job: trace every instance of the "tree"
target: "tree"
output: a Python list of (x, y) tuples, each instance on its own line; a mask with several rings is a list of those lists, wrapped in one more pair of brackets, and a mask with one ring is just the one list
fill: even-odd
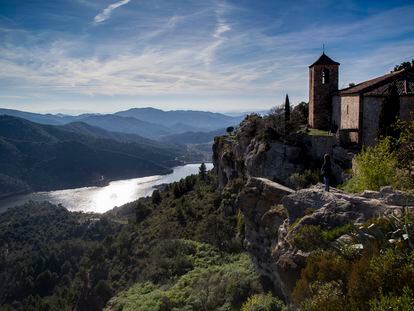
[(407, 61), (408, 62), (403, 62), (400, 64), (395, 66), (393, 71), (398, 71), (404, 69), (413, 69), (414, 67), (414, 58), (411, 62)]
[(135, 214), (136, 222), (140, 222), (144, 220), (151, 212), (151, 210), (144, 204), (142, 202), (138, 202), (135, 208)]
[(229, 134), (230, 134), (234, 131), (234, 127), (230, 126), (226, 128), (226, 132)]
[(207, 171), (205, 163), (202, 163), (199, 168), (199, 173), (200, 177), (202, 180), (206, 180), (207, 172)]
[(157, 189), (153, 191), (152, 196), (152, 202), (157, 205), (161, 203), (162, 202), (162, 198), (159, 190)]
[(289, 98), (287, 93), (286, 95), (284, 107), (284, 121), (285, 133), (288, 133), (290, 129), (290, 120), (291, 108)]
[(385, 137), (390, 136), (398, 139), (399, 134), (395, 124), (398, 119), (400, 110), (400, 106), (398, 90), (395, 81), (389, 85), (387, 94), (384, 98), (381, 109), (379, 117), (379, 122), (378, 137)]
[(290, 119), (290, 123), (293, 128), (298, 128), (301, 126), (307, 125), (308, 123), (308, 103), (304, 102), (301, 102), (293, 108), (291, 112)]
[(287, 93), (286, 95), (284, 107), (285, 124), (285, 125), (289, 123), (290, 119), (291, 108), (289, 98)]

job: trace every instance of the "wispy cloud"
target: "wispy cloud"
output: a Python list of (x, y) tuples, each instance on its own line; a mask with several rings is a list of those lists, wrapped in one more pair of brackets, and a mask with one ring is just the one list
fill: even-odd
[(112, 4), (107, 7), (100, 13), (94, 17), (94, 23), (97, 24), (101, 23), (105, 21), (110, 18), (113, 11), (119, 7), (129, 3), (132, 0), (122, 0)]
[[(79, 96), (114, 97), (114, 101), (124, 96), (135, 99), (139, 96), (188, 96), (195, 100), (201, 96), (256, 98), (277, 98), (278, 94), (288, 93), (294, 101), (306, 100), (308, 80), (307, 66), (318, 57), (322, 43), (327, 43), (329, 55), (341, 62), (341, 85), (366, 79), (386, 72), (399, 62), (414, 57), (414, 25), (412, 21), (414, 5), (384, 11), (344, 22), (313, 21), (281, 31), (268, 23), (252, 18), (251, 11), (229, 5), (224, 2), (202, 1), (194, 7), (177, 10), (146, 4), (126, 17), (121, 29), (109, 28), (103, 36), (100, 28), (88, 26), (84, 36), (59, 36), (54, 33), (49, 40), (45, 40), (48, 34), (40, 34), (29, 31), (14, 33), (14, 29), (0, 30), (0, 46), (0, 86), (9, 85), (7, 96), (19, 96), (34, 93), (46, 94), (55, 93), (64, 98), (67, 94)], [(97, 24), (109, 18), (112, 10), (130, 1), (120, 1), (109, 6), (95, 18)], [(274, 23), (281, 26), (291, 21), (279, 19)], [(240, 20), (242, 14), (247, 18)]]
[(218, 4), (218, 6), (215, 11), (216, 18), (216, 22), (213, 34), (212, 35), (213, 40), (201, 53), (201, 58), (206, 65), (210, 65), (214, 59), (214, 56), (217, 49), (224, 43), (226, 39), (224, 36), (225, 33), (230, 31), (231, 29), (230, 25), (229, 25), (224, 17), (226, 11), (226, 7), (224, 2)]

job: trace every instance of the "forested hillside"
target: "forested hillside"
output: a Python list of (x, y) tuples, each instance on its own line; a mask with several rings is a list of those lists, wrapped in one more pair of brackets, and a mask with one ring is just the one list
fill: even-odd
[(110, 310), (148, 310), (155, 306), (153, 310), (188, 309), (209, 309), (237, 310), (252, 295), (264, 293), (267, 284), (255, 271), (249, 257), (242, 250), (243, 228), (242, 219), (226, 209), (225, 199), (217, 189), (214, 175), (204, 175), (192, 176), (170, 185), (163, 192), (156, 191), (152, 197), (133, 202), (101, 216), (71, 213), (62, 208), (46, 204), (31, 204), (10, 210), (0, 216), (0, 248), (1, 252), (0, 279), (3, 285), (0, 296), (1, 310), (73, 310), (101, 310), (107, 303)]
[(171, 167), (178, 164), (177, 159), (185, 153), (178, 147), (166, 144), (162, 145), (153, 141), (138, 136), (110, 132), (84, 124), (78, 123), (62, 126), (42, 125), (18, 118), (0, 115), (0, 170), (2, 174), (0, 178), (0, 183), (7, 186), (1, 188), (0, 195), (4, 195), (29, 189), (36, 190), (45, 190), (75, 187), (94, 184), (106, 180), (169, 173)]

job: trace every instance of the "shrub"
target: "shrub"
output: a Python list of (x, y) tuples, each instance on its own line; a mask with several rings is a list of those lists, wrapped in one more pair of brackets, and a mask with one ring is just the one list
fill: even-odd
[(315, 250), (319, 248), (323, 248), (327, 243), (323, 237), (321, 228), (319, 226), (309, 225), (303, 225), (293, 236), (293, 242), (295, 246), (304, 251), (310, 251)]
[(328, 241), (333, 241), (343, 235), (352, 232), (354, 229), (354, 225), (351, 223), (338, 227), (334, 228), (330, 230), (324, 230), (322, 233), (323, 238)]
[(152, 196), (152, 202), (157, 205), (161, 203), (162, 202), (162, 198), (159, 190), (157, 189), (153, 191)]
[(268, 293), (269, 294), (257, 294), (250, 297), (248, 299), (241, 307), (241, 311), (279, 311), (284, 309), (284, 305), (282, 301)]
[(342, 283), (346, 282), (350, 266), (346, 260), (332, 251), (316, 251), (309, 256), (306, 263), (306, 267), (302, 270), (301, 275), (292, 293), (292, 298), (294, 302), (301, 303), (303, 299), (311, 297), (314, 290), (311, 286), (315, 282), (329, 282), (333, 281)]
[(397, 160), (395, 155), (392, 151), (392, 145), (390, 139), (383, 139), (378, 145), (364, 149), (362, 152), (355, 157), (353, 165), (353, 176), (349, 181), (345, 183), (344, 188), (346, 191), (355, 192), (361, 192), (365, 190), (378, 190), (383, 186), (395, 184), (397, 169)]
[(312, 296), (301, 303), (300, 310), (305, 311), (343, 311), (347, 308), (345, 299), (341, 289), (341, 284), (337, 282), (333, 281), (332, 282), (324, 283), (317, 282), (311, 286)]
[(383, 295), (381, 292), (380, 298), (371, 300), (369, 304), (370, 306), (370, 311), (410, 311), (414, 309), (414, 299), (412, 291), (409, 288), (405, 287), (401, 296), (387, 295)]
[(302, 174), (297, 172), (292, 174), (289, 178), (288, 181), (289, 186), (297, 190), (297, 189), (301, 189), (306, 188), (313, 184), (316, 184), (319, 180), (319, 171), (305, 170)]

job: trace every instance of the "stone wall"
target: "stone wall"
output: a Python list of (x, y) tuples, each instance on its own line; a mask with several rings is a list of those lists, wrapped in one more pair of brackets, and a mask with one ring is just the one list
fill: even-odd
[[(309, 69), (309, 125), (314, 128), (325, 130), (329, 130), (330, 126), (330, 120), (332, 112), (332, 94), (338, 90), (338, 65), (315, 65)], [(329, 70), (329, 81), (323, 85), (322, 81), (322, 73), (325, 69)]]
[(341, 122), (341, 97), (336, 95), (332, 97), (332, 115), (331, 120), (332, 124), (336, 124), (339, 129)]
[(360, 97), (358, 96), (341, 96), (341, 106), (340, 113), (341, 121), (339, 125), (340, 129), (359, 129)]
[(362, 144), (366, 146), (370, 146), (374, 145), (377, 141), (378, 129), (379, 116), (383, 99), (382, 97), (363, 97), (363, 109)]
[(307, 146), (307, 150), (310, 157), (315, 160), (319, 160), (323, 159), (324, 155), (327, 154), (332, 154), (333, 148), (338, 144), (337, 139), (335, 136), (312, 136), (310, 135), (305, 138), (308, 140)]

